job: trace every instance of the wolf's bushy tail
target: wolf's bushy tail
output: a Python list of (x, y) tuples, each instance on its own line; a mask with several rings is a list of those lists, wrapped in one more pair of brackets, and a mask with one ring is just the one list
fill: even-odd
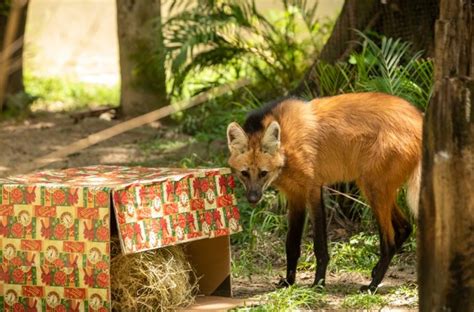
[(421, 179), (421, 161), (420, 161), (413, 172), (409, 178), (407, 182), (407, 203), (416, 219), (418, 215), (419, 195), (420, 191)]

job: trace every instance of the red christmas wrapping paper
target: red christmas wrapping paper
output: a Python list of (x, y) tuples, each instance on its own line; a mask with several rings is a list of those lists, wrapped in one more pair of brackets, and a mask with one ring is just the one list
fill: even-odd
[[(233, 234), (240, 231), (239, 213), (233, 191), (235, 184), (229, 169), (183, 169), (101, 166), (47, 171), (0, 180), (0, 311), (110, 311), (110, 222), (117, 222), (123, 253), (134, 253), (195, 240)], [(115, 220), (111, 220), (111, 206), (114, 210)]]

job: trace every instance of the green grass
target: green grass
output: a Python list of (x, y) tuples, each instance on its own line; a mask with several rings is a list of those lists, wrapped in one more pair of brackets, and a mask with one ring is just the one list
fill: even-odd
[(391, 303), (397, 303), (397, 301), (403, 300), (405, 304), (406, 304), (410, 306), (416, 306), (418, 303), (418, 287), (416, 284), (410, 283), (408, 284), (404, 284), (398, 287), (391, 290), (389, 294), (390, 299)]
[(243, 199), (238, 204), (242, 218), (241, 219), (243, 231), (232, 236), (232, 241), (234, 245), (239, 246), (235, 251), (232, 264), (232, 271), (235, 276), (245, 276), (249, 277), (253, 274), (273, 274), (273, 269), (276, 264), (281, 263), (284, 259), (285, 252), (284, 247), (284, 238), (286, 231), (286, 216), (284, 212), (279, 211), (281, 198), (275, 191), (267, 191), (264, 196), (261, 202), (255, 206), (248, 204), (244, 198), (243, 188), (236, 188), (236, 196)]
[[(330, 255), (329, 272), (358, 272), (369, 278), (372, 269), (375, 265), (379, 258), (379, 238), (377, 234), (371, 234), (364, 231), (356, 234), (344, 241), (328, 242)], [(394, 257), (391, 263), (392, 265), (399, 264), (404, 264), (415, 265), (416, 237), (416, 232), (415, 230), (404, 245), (402, 253), (397, 253)], [(304, 243), (302, 249), (302, 255), (299, 262), (298, 268), (301, 270), (315, 270), (315, 258), (313, 250), (313, 244), (311, 239), (307, 239)]]
[(184, 138), (170, 139), (156, 138), (152, 140), (144, 142), (139, 142), (139, 148), (147, 154), (158, 153), (171, 153), (197, 141), (193, 138), (189, 137), (182, 137)]
[(359, 272), (369, 275), (372, 269), (378, 260), (379, 240), (378, 235), (373, 235), (362, 232), (349, 238), (349, 240), (345, 242), (330, 242), (330, 252), (331, 260), (329, 266), (329, 270), (333, 272), (339, 272), (344, 271), (348, 272), (352, 271)]
[(370, 309), (381, 308), (388, 304), (388, 300), (383, 296), (379, 294), (355, 294), (346, 296), (341, 304), (342, 308), (351, 309)]
[(106, 106), (111, 106), (116, 107), (119, 103), (119, 85), (110, 86), (99, 84), (94, 84), (69, 80), (61, 77), (40, 77), (29, 74), (25, 74), (24, 79), (25, 89), (28, 94), (37, 98), (32, 107), (33, 110), (64, 111), (71, 111), (85, 109), (93, 107)]
[(204, 138), (197, 136), (189, 136), (178, 133), (166, 137), (158, 136), (150, 140), (144, 141), (137, 144), (147, 159), (141, 163), (135, 163), (136, 165), (151, 166), (169, 166), (185, 168), (210, 167), (227, 167), (227, 148), (221, 145), (217, 146), (213, 145), (213, 140)]
[[(379, 242), (378, 235), (369, 234), (365, 232), (361, 232), (351, 237), (346, 241), (329, 242), (330, 260), (328, 268), (330, 272), (358, 272), (368, 276), (378, 260), (378, 250)], [(315, 270), (315, 259), (312, 240), (307, 240), (304, 244), (301, 258), (298, 266), (300, 270)]]
[(280, 289), (263, 295), (256, 298), (262, 304), (254, 307), (239, 308), (234, 310), (239, 312), (248, 311), (265, 311), (269, 312), (276, 311), (285, 311), (306, 310), (319, 309), (325, 307), (327, 304), (326, 294), (318, 291), (312, 288), (292, 286), (291, 287)]

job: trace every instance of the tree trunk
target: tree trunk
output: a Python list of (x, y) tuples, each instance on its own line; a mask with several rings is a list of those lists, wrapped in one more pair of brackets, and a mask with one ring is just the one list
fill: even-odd
[(413, 50), (425, 50), (425, 56), (433, 56), (434, 40), (434, 23), (438, 15), (438, 0), (363, 0), (346, 0), (329, 39), (315, 62), (307, 72), (299, 85), (291, 94), (300, 95), (309, 92), (317, 97), (317, 83), (313, 72), (317, 62), (322, 61), (332, 63), (345, 60), (356, 47), (358, 38), (354, 30), (366, 31), (370, 30), (389, 37), (400, 38), (413, 44)]
[(440, 17), (436, 23), (435, 60), (435, 92), (426, 115), (424, 127), (423, 173), (420, 203), (418, 249), (418, 276), (420, 299), (420, 311), (474, 311), (474, 125), (474, 52), (472, 44), (474, 34), (473, 5), (470, 0), (440, 0)]
[[(16, 34), (14, 38), (15, 44), (15, 51), (10, 58), (10, 72), (7, 79), (6, 90), (6, 94), (9, 95), (15, 94), (24, 91), (23, 78), (23, 51), (24, 37), (27, 15), (28, 6), (29, 2), (27, 1), (20, 7), (20, 15), (19, 22)], [(0, 52), (4, 49), (3, 45), (7, 22), (8, 18), (8, 14), (0, 14)], [(5, 7), (6, 0), (2, 0), (0, 4)]]
[(119, 48), (121, 79), (121, 105), (123, 116), (136, 116), (169, 104), (166, 89), (165, 56), (161, 18), (161, 0), (116, 0)]

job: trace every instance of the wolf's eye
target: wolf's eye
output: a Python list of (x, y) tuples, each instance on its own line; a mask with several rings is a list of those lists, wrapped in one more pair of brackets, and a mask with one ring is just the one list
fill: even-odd
[(244, 170), (242, 172), (241, 170), (241, 175), (247, 178), (251, 177), (250, 176), (248, 171)]
[(261, 178), (265, 177), (268, 173), (268, 171), (262, 171), (259, 173), (259, 177)]

